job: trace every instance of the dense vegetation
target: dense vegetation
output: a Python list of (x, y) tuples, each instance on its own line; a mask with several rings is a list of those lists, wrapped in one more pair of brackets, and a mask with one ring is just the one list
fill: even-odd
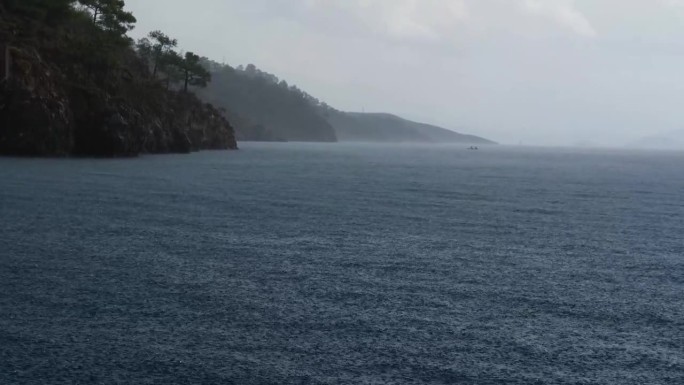
[(390, 114), (356, 113), (341, 112), (272, 74), (260, 70), (252, 64), (235, 68), (204, 59), (203, 64), (211, 73), (214, 81), (205, 89), (197, 92), (200, 96), (224, 109), (236, 127), (238, 139), (243, 140), (271, 141), (278, 140), (309, 141), (415, 142), (430, 143), (463, 143), (482, 144), (493, 143), (485, 139), (470, 135), (466, 135), (436, 126), (414, 122)]
[(291, 86), (284, 80), (279, 80), (276, 76), (260, 70), (251, 64), (245, 67), (241, 66), (234, 68), (227, 65), (222, 65), (205, 59), (203, 63), (210, 71), (213, 79), (211, 84), (205, 89), (197, 91), (199, 95), (212, 103), (225, 109), (236, 126), (239, 140), (273, 140), (335, 142), (336, 136), (333, 128), (319, 113), (318, 106), (323, 104), (295, 86)]
[(210, 75), (200, 63), (200, 57), (190, 51), (181, 57), (175, 50), (178, 42), (157, 30), (136, 44), (126, 34), (135, 24), (136, 18), (126, 10), (124, 0), (3, 0), (0, 4), (0, 46), (5, 53), (0, 88), (0, 153), (28, 155), (66, 155), (73, 154), (106, 156), (135, 155), (142, 152), (183, 152), (211, 148), (219, 149), (236, 148), (233, 129), (218, 109), (202, 102), (187, 90), (192, 86), (205, 86), (210, 80)]

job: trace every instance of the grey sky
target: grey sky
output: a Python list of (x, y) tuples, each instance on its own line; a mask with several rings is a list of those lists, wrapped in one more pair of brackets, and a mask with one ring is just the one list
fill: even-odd
[(340, 109), (388, 112), (509, 143), (568, 145), (583, 142), (607, 145), (622, 145), (641, 138), (684, 128), (684, 0), (248, 0), (196, 0), (191, 2), (172, 0), (127, 0), (127, 5), (139, 19), (134, 38), (158, 28), (179, 39), (181, 47), (232, 65), (253, 63)]

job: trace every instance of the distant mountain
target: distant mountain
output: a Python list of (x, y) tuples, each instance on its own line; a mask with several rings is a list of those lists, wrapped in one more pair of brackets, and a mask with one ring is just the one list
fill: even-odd
[(316, 142), (337, 142), (334, 129), (318, 112), (315, 105), (319, 102), (294, 86), (289, 86), (285, 81), (281, 81), (275, 76), (259, 70), (253, 65), (234, 68), (216, 63), (205, 59), (204, 63), (212, 75), (212, 82), (204, 89), (195, 90), (198, 96), (211, 103), (224, 109), (235, 127), (238, 140), (257, 141), (293, 141)]
[(207, 101), (224, 109), (236, 132), (237, 139), (247, 141), (299, 141), (322, 142), (348, 141), (397, 143), (406, 142), (442, 143), (494, 144), (494, 142), (475, 136), (462, 134), (436, 126), (406, 120), (394, 115), (379, 113), (355, 113), (338, 111), (296, 87), (291, 85), (272, 74), (260, 70), (252, 64), (235, 68), (204, 59), (205, 66), (212, 75), (212, 81), (206, 88), (194, 90), (198, 95)]
[(456, 143), (479, 144), (495, 144), (495, 142), (476, 136), (463, 134), (432, 125), (410, 121), (391, 114), (379, 113), (359, 113), (343, 112), (330, 109), (325, 109), (322, 114), (335, 130), (338, 140), (343, 141), (399, 143), (404, 142), (429, 143)]

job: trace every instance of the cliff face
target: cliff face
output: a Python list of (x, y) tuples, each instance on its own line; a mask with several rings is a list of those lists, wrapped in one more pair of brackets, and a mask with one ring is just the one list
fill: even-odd
[(207, 149), (236, 149), (237, 145), (233, 128), (217, 109), (198, 100), (194, 95), (170, 92), (160, 93), (154, 105), (135, 103), (135, 98), (115, 98), (110, 95), (98, 93), (91, 90), (74, 89), (71, 95), (71, 106), (75, 116), (73, 153), (79, 155), (129, 156), (141, 153), (186, 153)]
[(2, 66), (0, 76), (0, 154), (30, 156), (135, 156), (142, 153), (184, 153), (205, 149), (237, 149), (234, 129), (217, 109), (201, 101), (193, 94), (168, 90), (162, 83), (150, 76), (148, 68), (130, 47), (119, 48), (115, 55), (106, 58), (111, 62), (88, 62), (88, 51), (75, 49), (73, 45), (83, 34), (79, 30), (63, 27), (57, 34), (55, 29), (33, 22), (30, 29), (26, 17), (14, 17), (0, 7), (0, 49)]
[(9, 48), (8, 71), (9, 77), (0, 83), (0, 153), (16, 155), (67, 155), (73, 147), (73, 115), (71, 111), (68, 96), (56, 83), (55, 78), (58, 70), (42, 61), (35, 50), (22, 50), (15, 48)]
[[(236, 149), (237, 145), (233, 128), (220, 112), (210, 105), (203, 103), (193, 95), (167, 91), (151, 84), (133, 85), (136, 80), (130, 79), (120, 87), (120, 94), (116, 95), (97, 88), (89, 88), (69, 83), (56, 67), (45, 61), (34, 48), (11, 48), (10, 77), (0, 84), (0, 154), (42, 156), (84, 155), (93, 156), (133, 156), (143, 153), (189, 152), (205, 149)], [(145, 95), (129, 95), (142, 86), (154, 91), (154, 99), (145, 101)]]

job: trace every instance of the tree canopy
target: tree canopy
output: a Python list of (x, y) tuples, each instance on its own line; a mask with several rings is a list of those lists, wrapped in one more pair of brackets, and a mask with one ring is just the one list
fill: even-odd
[(138, 41), (137, 48), (140, 55), (150, 63), (152, 67), (152, 75), (155, 79), (159, 70), (163, 71), (166, 67), (173, 64), (177, 61), (175, 57), (176, 53), (172, 50), (178, 45), (177, 40), (172, 38), (160, 31), (156, 30), (149, 33), (148, 36)]
[[(2, 0), (2, 6), (8, 11), (26, 18), (25, 32), (32, 25), (42, 28), (52, 25), (53, 30), (49, 32), (63, 36), (59, 47), (50, 44), (44, 48), (54, 50), (54, 58), (64, 64), (64, 70), (76, 78), (81, 77), (83, 81), (104, 85), (115, 76), (119, 76), (126, 62), (130, 63), (130, 53), (136, 53), (139, 61), (148, 65), (149, 77), (165, 81), (168, 89), (173, 84), (178, 84), (183, 91), (188, 92), (189, 87), (205, 87), (211, 78), (209, 71), (203, 66), (199, 55), (189, 52), (182, 55), (177, 52), (178, 41), (159, 30), (152, 31), (135, 45), (135, 51), (130, 50), (131, 40), (126, 33), (135, 27), (136, 19), (132, 13), (126, 10), (125, 0)], [(27, 35), (38, 36), (35, 30)]]
[(200, 57), (192, 52), (187, 52), (183, 58), (177, 63), (183, 74), (184, 80), (184, 86), (183, 88), (184, 92), (188, 92), (188, 86), (206, 87), (211, 79), (211, 75), (207, 69), (202, 65)]
[(133, 14), (124, 10), (125, 4), (125, 0), (78, 0), (79, 4), (92, 15), (93, 21), (103, 29), (120, 34), (124, 34), (133, 29), (136, 19)]
[(277, 76), (261, 70), (255, 64), (233, 67), (205, 60), (204, 66), (212, 70), (212, 83), (205, 89), (195, 90), (198, 94), (214, 105), (226, 108), (232, 117), (236, 116), (242, 119), (232, 119), (245, 140), (281, 140), (306, 141), (334, 141), (336, 137), (333, 129), (321, 115), (317, 107), (323, 104), (317, 99), (285, 81), (281, 81)]
[(161, 79), (166, 81), (167, 87), (171, 84), (181, 83), (184, 92), (188, 92), (190, 86), (201, 87), (206, 87), (211, 78), (211, 74), (205, 66), (205, 63), (200, 56), (192, 52), (188, 52), (182, 55), (174, 50), (178, 44), (176, 39), (172, 38), (160, 31), (156, 30), (149, 33), (147, 37), (140, 39), (136, 45), (138, 54), (149, 64), (152, 78), (156, 80), (159, 74), (164, 75)]
[(49, 23), (62, 19), (72, 11), (72, 6), (77, 0), (3, 0), (3, 4), (9, 11), (27, 16), (38, 21)]

